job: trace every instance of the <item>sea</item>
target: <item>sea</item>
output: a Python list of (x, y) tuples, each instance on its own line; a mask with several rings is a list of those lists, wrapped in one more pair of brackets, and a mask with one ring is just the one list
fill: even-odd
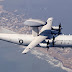
[(21, 53), (24, 49), (23, 46), (21, 46), (14, 44), (9, 43), (4, 41), (0, 41), (0, 72), (68, 72), (65, 70), (69, 70), (64, 68), (63, 67), (61, 64), (62, 63), (54, 59), (48, 55), (45, 55), (38, 51), (34, 49), (32, 51), (25, 55)]

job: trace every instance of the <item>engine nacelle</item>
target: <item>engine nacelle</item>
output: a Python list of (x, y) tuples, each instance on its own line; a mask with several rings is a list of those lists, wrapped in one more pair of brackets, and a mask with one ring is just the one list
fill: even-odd
[[(59, 30), (59, 26), (52, 26), (52, 30), (57, 30), (58, 31)], [(62, 26), (61, 29), (63, 29)]]
[(61, 34), (63, 33), (56, 30), (52, 30), (51, 33), (52, 34), (56, 35), (57, 34)]

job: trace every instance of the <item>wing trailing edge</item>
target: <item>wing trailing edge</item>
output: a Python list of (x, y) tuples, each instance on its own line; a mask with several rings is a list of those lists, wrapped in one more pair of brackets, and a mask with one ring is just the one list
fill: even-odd
[(51, 17), (52, 18), (48, 18), (47, 23), (45, 26), (43, 26), (40, 32), (40, 35), (35, 38), (25, 49), (22, 53), (25, 54), (30, 51), (30, 50), (36, 46), (41, 42), (47, 38), (47, 37), (49, 37), (44, 35), (44, 31), (49, 30), (47, 31), (51, 30), (53, 18)]

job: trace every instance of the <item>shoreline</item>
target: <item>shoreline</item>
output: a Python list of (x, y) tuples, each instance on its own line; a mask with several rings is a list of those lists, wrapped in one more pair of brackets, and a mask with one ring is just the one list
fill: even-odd
[[(4, 15), (1, 15), (1, 17), (0, 18), (2, 19), (0, 21), (1, 23), (0, 23), (0, 26), (3, 26), (4, 28), (11, 30), (11, 31), (14, 31), (18, 33), (22, 33), (22, 34), (30, 34), (31, 31), (31, 28), (30, 27), (24, 26), (23, 22), (26, 20), (24, 19), (24, 15), (21, 14), (20, 15), (15, 15), (14, 13), (6, 11), (5, 12), (3, 12)], [(72, 61), (72, 56), (66, 58), (66, 56), (68, 56), (69, 54), (72, 55), (72, 50), (71, 49), (51, 48), (47, 51), (46, 48), (35, 48), (46, 54), (50, 55), (51, 56), (62, 62), (63, 66), (65, 66), (65, 67), (67, 66), (67, 68), (72, 69), (71, 65), (72, 66), (72, 62), (71, 61)], [(10, 16), (10, 18), (8, 18)], [(1, 30), (0, 31), (1, 31)], [(69, 59), (68, 59), (69, 58)], [(71, 63), (71, 64), (70, 64)]]
[[(59, 60), (54, 58), (55, 58), (49, 55), (48, 54), (46, 55), (45, 53), (43, 53), (42, 52), (35, 49), (33, 51), (31, 51), (31, 54), (35, 55), (38, 59), (41, 59), (47, 61), (49, 64), (53, 65), (54, 67), (60, 67), (61, 69), (68, 71), (68, 72), (72, 72), (72, 69), (71, 69), (63, 65), (62, 61)], [(47, 57), (50, 58), (50, 60), (47, 59), (42, 57)], [(55, 62), (58, 62), (58, 64), (56, 65), (53, 62), (55, 61)], [(51, 60), (53, 60), (51, 61)], [(36, 51), (36, 52), (35, 51)], [(48, 55), (48, 56), (47, 55)]]

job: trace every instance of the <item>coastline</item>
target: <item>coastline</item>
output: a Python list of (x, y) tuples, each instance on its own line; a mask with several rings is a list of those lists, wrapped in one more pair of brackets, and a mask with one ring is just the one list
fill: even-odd
[(40, 49), (39, 50), (36, 48), (32, 50), (31, 53), (31, 54), (35, 55), (38, 59), (41, 59), (48, 62), (49, 63), (53, 66), (55, 67), (59, 67), (63, 69), (64, 70), (69, 71), (67, 72), (72, 72), (72, 69), (69, 68), (63, 65), (62, 61), (61, 61), (57, 59), (56, 59), (50, 55), (46, 53), (39, 51)]
[[(23, 25), (25, 24), (23, 24), (26, 19), (24, 19), (24, 15), (22, 14), (16, 15), (12, 12), (4, 11), (6, 12), (2, 12), (2, 15), (0, 17), (1, 18), (0, 21), (0, 26), (1, 26), (12, 31), (17, 32), (15, 33), (19, 33), (22, 34), (20, 33), (25, 34), (31, 34), (31, 28), (29, 27)], [(54, 58), (56, 58), (56, 60), (60, 60), (58, 61), (62, 62), (62, 64), (60, 63), (61, 66), (63, 67), (67, 67), (66, 70), (67, 68), (72, 70), (72, 66), (71, 68), (72, 64), (72, 55), (71, 57), (72, 53), (72, 49), (68, 48), (67, 49), (57, 48), (50, 48), (47, 52), (47, 49), (45, 48), (35, 48), (37, 49), (43, 53), (45, 53), (47, 55), (48, 54), (50, 56)], [(3, 14), (4, 14), (4, 15), (3, 16)], [(1, 31), (1, 30), (0, 29), (0, 31)], [(50, 61), (49, 60), (49, 62), (50, 62)], [(64, 66), (62, 66), (62, 65), (63, 65)]]

